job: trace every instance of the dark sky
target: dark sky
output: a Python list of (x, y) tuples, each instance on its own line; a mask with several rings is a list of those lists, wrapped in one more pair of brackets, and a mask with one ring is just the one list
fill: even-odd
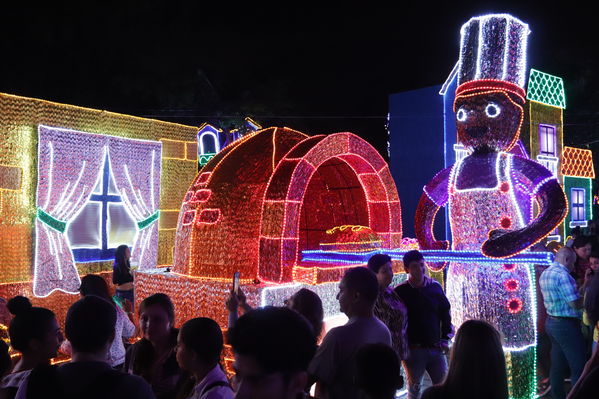
[(197, 125), (206, 120), (228, 121), (234, 116), (251, 115), (265, 126), (287, 126), (313, 134), (350, 130), (366, 138), (382, 151), (386, 140), (384, 128), (388, 94), (443, 83), (457, 59), (460, 26), (471, 17), (490, 12), (509, 12), (528, 23), (532, 31), (529, 42), (529, 66), (565, 78), (568, 105), (566, 115), (566, 141), (582, 143), (597, 139), (599, 90), (598, 23), (594, 12), (573, 6), (570, 11), (564, 1), (553, 7), (544, 2), (494, 2), (449, 3), (439, 6), (430, 1), (398, 2), (394, 5), (376, 6), (377, 2), (362, 2), (358, 7), (345, 3), (334, 6), (322, 1), (318, 3), (283, 2), (271, 7), (255, 2), (243, 5), (197, 1), (186, 2), (145, 0), (114, 2), (87, 1), (68, 3), (49, 2), (36, 8), (21, 4), (3, 5), (1, 10), (0, 37), (0, 91), (72, 104)]

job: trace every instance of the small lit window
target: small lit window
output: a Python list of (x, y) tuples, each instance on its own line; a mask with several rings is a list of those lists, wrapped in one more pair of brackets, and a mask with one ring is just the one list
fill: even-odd
[(585, 189), (579, 188), (571, 188), (571, 221), (576, 222), (581, 222), (586, 221), (585, 208)]
[(541, 155), (556, 156), (557, 149), (556, 140), (556, 127), (554, 126), (541, 124), (538, 129), (539, 135), (539, 146)]
[(66, 232), (76, 262), (88, 262), (113, 260), (116, 247), (122, 244), (133, 245), (137, 229), (137, 224), (126, 210), (110, 173), (110, 164), (106, 155), (103, 167), (93, 192), (89, 200), (83, 207), (78, 215), (69, 224)]

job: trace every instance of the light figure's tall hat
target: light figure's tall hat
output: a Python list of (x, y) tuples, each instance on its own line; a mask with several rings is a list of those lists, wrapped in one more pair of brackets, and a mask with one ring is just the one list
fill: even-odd
[(487, 89), (500, 89), (511, 93), (524, 103), (525, 99), (525, 90), (527, 38), (530, 31), (528, 25), (508, 14), (491, 14), (472, 18), (462, 26), (461, 31), (460, 56), (459, 61), (457, 95), (481, 91)]

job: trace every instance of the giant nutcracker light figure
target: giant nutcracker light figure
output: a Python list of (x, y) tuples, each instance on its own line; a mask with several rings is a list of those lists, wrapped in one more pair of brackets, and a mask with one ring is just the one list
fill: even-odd
[[(471, 151), (468, 156), (438, 173), (424, 188), (416, 213), (416, 233), (421, 249), (448, 249), (449, 243), (435, 240), (432, 230), (435, 216), (441, 207), (448, 205), (451, 227), (453, 251), (480, 251), (488, 258), (508, 258), (525, 250), (549, 234), (564, 219), (567, 208), (565, 196), (555, 176), (543, 166), (533, 161), (508, 153), (518, 140), (523, 119), (524, 89), (528, 25), (506, 13), (473, 18), (462, 26), (458, 78), (454, 108), (459, 142)], [(452, 321), (456, 327), (468, 319), (481, 319), (493, 323), (503, 334), (511, 397), (533, 397), (535, 389), (536, 303), (534, 293), (534, 274), (529, 263), (510, 263), (507, 259), (505, 263), (451, 261), (447, 271), (447, 295), (452, 305)], [(441, 269), (445, 264), (431, 264), (432, 268)]]

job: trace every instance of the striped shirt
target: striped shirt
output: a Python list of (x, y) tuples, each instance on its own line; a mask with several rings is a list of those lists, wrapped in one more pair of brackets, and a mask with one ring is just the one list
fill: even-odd
[(581, 318), (581, 311), (572, 308), (569, 303), (575, 301), (579, 298), (575, 280), (571, 277), (567, 268), (559, 263), (555, 262), (541, 274), (539, 282), (544, 302), (548, 315), (556, 317), (564, 317)]

